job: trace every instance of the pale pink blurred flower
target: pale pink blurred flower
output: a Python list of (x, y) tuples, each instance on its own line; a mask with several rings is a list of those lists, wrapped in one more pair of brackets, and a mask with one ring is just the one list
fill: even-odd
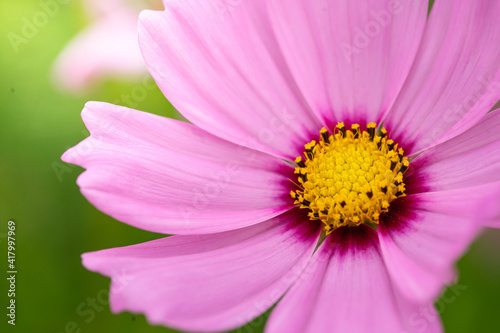
[(147, 68), (139, 49), (137, 31), (137, 22), (140, 11), (147, 8), (154, 9), (162, 5), (160, 0), (141, 1), (127, 0), (84, 0), (85, 8), (91, 19), (91, 24), (75, 36), (58, 56), (54, 64), (53, 73), (56, 83), (60, 88), (74, 93), (78, 93), (86, 90), (97, 82), (105, 78), (112, 77), (120, 79), (137, 79), (147, 75)]
[[(82, 116), (91, 136), (65, 153), (62, 160), (87, 168), (77, 181), (84, 196), (100, 210), (123, 222), (150, 231), (176, 235), (141, 244), (83, 254), (83, 263), (88, 269), (110, 277), (116, 286), (121, 271), (131, 279), (109, 298), (113, 312), (144, 313), (150, 322), (192, 331), (226, 331), (252, 320), (276, 303), (265, 330), (271, 333), (365, 333), (442, 332), (440, 320), (430, 305), (446, 285), (456, 280), (454, 263), (482, 228), (481, 223), (499, 227), (500, 171), (500, 110), (487, 113), (500, 97), (500, 1), (474, 0), (437, 0), (428, 19), (428, 1), (350, 0), (223, 0), (219, 1), (171, 0), (164, 12), (143, 11), (139, 26), (141, 48), (150, 71), (164, 94), (191, 124), (104, 103), (87, 103)], [(375, 126), (382, 123), (387, 132)]]

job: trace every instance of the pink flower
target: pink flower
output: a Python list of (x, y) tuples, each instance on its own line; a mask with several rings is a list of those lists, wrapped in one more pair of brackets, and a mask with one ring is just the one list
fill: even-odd
[(83, 254), (84, 267), (112, 278), (111, 307), (114, 312), (144, 313), (150, 322), (190, 331), (225, 331), (249, 322), (276, 303), (265, 332), (441, 332), (441, 322), (431, 304), (446, 284), (455, 282), (454, 263), (481, 229), (478, 211), (488, 206), (487, 223), (494, 226), (499, 215), (495, 204), (500, 198), (500, 111), (487, 112), (500, 98), (500, 32), (498, 21), (500, 2), (469, 0), (437, 0), (428, 19), (428, 1), (266, 0), (244, 1), (168, 1), (164, 12), (145, 11), (140, 16), (139, 35), (142, 52), (154, 78), (168, 99), (193, 125), (105, 103), (87, 103), (82, 116), (92, 135), (63, 155), (63, 160), (87, 168), (77, 181), (87, 199), (102, 211), (119, 220), (142, 229), (176, 235), (147, 243)]
[(74, 93), (85, 91), (94, 84), (106, 77), (113, 76), (123, 78), (140, 78), (147, 74), (147, 68), (142, 57), (137, 40), (137, 21), (140, 10), (148, 8), (146, 4), (136, 6), (132, 4), (130, 0), (85, 0), (84, 4), (92, 19), (92, 23), (75, 37), (70, 42), (59, 55), (54, 64), (53, 73), (56, 83), (62, 88)]

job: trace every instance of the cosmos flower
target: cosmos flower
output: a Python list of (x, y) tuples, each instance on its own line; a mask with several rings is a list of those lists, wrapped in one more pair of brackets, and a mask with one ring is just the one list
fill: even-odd
[(122, 78), (142, 78), (147, 72), (147, 68), (142, 57), (137, 40), (137, 21), (139, 13), (142, 9), (158, 7), (159, 0), (143, 1), (119, 0), (85, 0), (84, 4), (86, 11), (91, 19), (91, 24), (82, 31), (70, 41), (56, 59), (53, 68), (53, 76), (58, 86), (72, 93), (78, 93), (86, 90), (97, 82), (106, 77), (112, 76)]
[(104, 103), (87, 103), (82, 117), (92, 135), (63, 155), (63, 160), (86, 168), (77, 181), (85, 197), (104, 213), (133, 226), (172, 236), (137, 245), (83, 254), (84, 267), (112, 278), (110, 301), (113, 312), (127, 311), (145, 314), (150, 323), (191, 331), (225, 331), (247, 323), (277, 303), (268, 320), (265, 332), (441, 332), (441, 323), (430, 305), (446, 285), (456, 281), (454, 263), (481, 229), (480, 212), (486, 206), (488, 225), (495, 225), (498, 214), (495, 204), (500, 198), (500, 111), (487, 112), (500, 98), (500, 32), (498, 21), (500, 2), (481, 0), (437, 0), (428, 18), (428, 1), (267, 0), (245, 1), (183, 1), (167, 1), (164, 12), (145, 11), (140, 15), (139, 35), (142, 51), (151, 73), (165, 95), (191, 124)]

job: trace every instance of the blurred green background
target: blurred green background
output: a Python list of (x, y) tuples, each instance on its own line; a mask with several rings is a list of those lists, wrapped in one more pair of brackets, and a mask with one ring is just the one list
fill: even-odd
[[(108, 279), (87, 271), (81, 266), (80, 256), (83, 252), (143, 242), (160, 236), (125, 225), (99, 212), (82, 197), (75, 182), (82, 169), (62, 163), (59, 158), (63, 152), (86, 137), (87, 133), (80, 117), (80, 112), (86, 100), (114, 101), (140, 83), (109, 80), (98, 85), (80, 98), (57, 91), (51, 82), (50, 73), (52, 63), (67, 42), (88, 23), (80, 2), (75, 0), (60, 6), (59, 12), (26, 44), (20, 45), (18, 54), (14, 51), (7, 37), (8, 32), (20, 33), (23, 17), (30, 17), (41, 9), (37, 0), (4, 1), (0, 3), (1, 44), (0, 61), (0, 127), (0, 196), (0, 240), (2, 276), (0, 286), (1, 314), (1, 331), (58, 333), (63, 332), (85, 332), (173, 332), (165, 328), (149, 326), (143, 317), (127, 313), (112, 315), (107, 306), (81, 313), (92, 308), (85, 304), (89, 299), (105, 295), (110, 283)], [(500, 231), (489, 230), (474, 243), (470, 251), (459, 263), (459, 295), (453, 298), (451, 290), (438, 304), (447, 332), (500, 332)], [(8, 305), (6, 276), (7, 266), (7, 223), (10, 219), (17, 222), (17, 326), (7, 325), (6, 309)], [(148, 92), (146, 100), (138, 102), (138, 109), (170, 117), (179, 117), (158, 89)], [(260, 317), (253, 324), (242, 328), (240, 332), (261, 332), (265, 318)]]

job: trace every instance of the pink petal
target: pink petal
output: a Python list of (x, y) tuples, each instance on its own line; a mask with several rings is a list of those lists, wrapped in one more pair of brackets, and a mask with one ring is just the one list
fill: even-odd
[(488, 188), (481, 192), (482, 201), (481, 199), (476, 206), (475, 214), (476, 220), (483, 225), (487, 227), (500, 228), (500, 182), (493, 183), (487, 184)]
[(233, 144), (209, 134), (192, 125), (166, 118), (104, 103), (91, 102), (87, 104), (81, 115), (92, 135), (75, 147), (67, 151), (63, 156), (64, 161), (82, 166), (87, 169), (78, 179), (78, 183), (87, 199), (99, 209), (117, 219), (143, 229), (170, 234), (198, 234), (224, 231), (251, 225), (275, 216), (293, 207), (293, 201), (289, 195), (290, 179), (293, 167), (275, 157)]
[(97, 81), (109, 76), (114, 76), (128, 78), (134, 78), (145, 76), (147, 69), (139, 49), (137, 41), (137, 13), (131, 10), (120, 10), (111, 15), (102, 17), (77, 35), (65, 48), (57, 58), (53, 69), (56, 82), (63, 88), (73, 92), (79, 92), (88, 88)]
[(443, 214), (469, 218), (473, 219), (477, 219), (479, 215), (488, 216), (492, 216), (491, 213), (487, 214), (488, 213), (482, 209), (492, 204), (496, 199), (497, 203), (500, 199), (500, 181), (497, 181), (475, 186), (450, 190), (431, 192), (419, 193), (409, 196), (415, 201), (419, 201), (419, 209), (427, 210)]
[[(455, 202), (457, 194), (452, 191), (435, 193), (422, 193), (405, 197), (391, 203), (391, 211), (384, 216), (379, 227), (379, 236), (381, 249), (389, 272), (395, 284), (406, 297), (419, 301), (429, 301), (435, 299), (446, 284), (452, 283), (455, 277), (453, 264), (462, 255), (480, 230), (478, 223), (474, 219), (462, 214), (467, 208), (459, 208), (461, 201)], [(450, 211), (454, 208), (458, 210), (454, 214)]]
[(432, 146), (451, 138), (465, 131), (487, 113), (500, 98), (500, 32), (498, 21), (500, 14), (500, 1), (454, 0), (440, 0), (435, 3), (430, 16), (415, 64), (399, 97), (383, 125), (392, 132), (392, 136), (414, 144), (410, 152), (415, 153), (427, 147)]
[(437, 202), (440, 204), (429, 206), (429, 209), (444, 214), (466, 217), (475, 221), (477, 224), (494, 228), (500, 228), (500, 181), (480, 185), (445, 191), (431, 192), (415, 194), (414, 197), (429, 202)]
[(409, 71), (418, 48), (426, 21), (428, 5), (426, 1), (407, 1), (403, 4), (384, 0), (354, 2), (343, 0), (328, 1), (320, 0), (294, 0), (290, 1), (272, 0), (270, 3), (271, 19), (284, 54), (294, 76), (310, 105), (321, 113), (323, 118), (332, 122), (350, 120), (354, 122), (371, 121), (380, 121), (382, 116), (391, 106), (400, 90)]
[[(466, 217), (473, 220), (479, 225), (496, 228), (500, 228), (500, 181), (498, 181), (470, 187), (444, 191), (420, 193), (413, 196), (417, 200), (422, 201), (421, 205), (424, 203), (432, 203), (425, 209), (434, 211), (442, 214)], [(437, 202), (439, 205), (432, 204)]]
[(142, 244), (83, 254), (84, 267), (111, 277), (113, 281), (110, 296), (111, 305), (113, 312), (129, 311), (135, 313), (144, 313), (152, 325), (161, 324), (179, 329), (199, 332), (224, 331), (240, 326), (256, 317), (273, 305), (297, 278), (312, 254), (319, 236), (318, 225), (307, 220), (304, 214), (290, 212), (269, 221), (248, 228), (217, 234), (197, 236), (173, 236)]
[(404, 300), (393, 287), (381, 257), (376, 234), (370, 228), (364, 226), (357, 228), (341, 228), (336, 230), (325, 240), (299, 278), (272, 313), (265, 332), (304, 333), (308, 332), (319, 333), (346, 332), (352, 333), (381, 332), (442, 332), (439, 317), (432, 308), (430, 317), (422, 322), (421, 308)]
[(420, 179), (425, 180), (429, 190), (436, 191), (462, 188), (500, 181), (500, 141), (500, 109), (487, 114), (480, 121), (467, 131), (458, 136), (423, 153), (415, 159), (414, 163), (419, 166)]
[(209, 132), (236, 143), (290, 159), (302, 154), (304, 144), (317, 137), (322, 124), (313, 114), (292, 78), (281, 54), (268, 20), (263, 0), (230, 2), (218, 1), (173, 0), (168, 2), (164, 12), (145, 11), (141, 13), (139, 27), (140, 44), (150, 72), (169, 101), (190, 121)]

